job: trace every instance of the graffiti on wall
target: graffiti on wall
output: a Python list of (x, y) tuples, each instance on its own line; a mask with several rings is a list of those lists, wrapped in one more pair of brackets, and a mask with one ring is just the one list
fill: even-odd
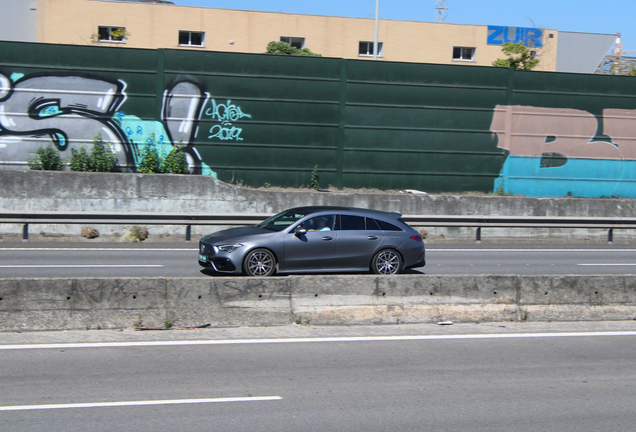
[(160, 153), (167, 154), (176, 145), (182, 146), (186, 155), (190, 172), (217, 176), (202, 159), (193, 144), (198, 132), (198, 124), (209, 97), (197, 84), (187, 81), (176, 82), (166, 89), (163, 95), (161, 121), (145, 120), (125, 112), (126, 90), (127, 84), (123, 81), (101, 77), (66, 74), (35, 74), (26, 76), (15, 73), (8, 77), (0, 73), (0, 160), (4, 165), (24, 167), (37, 149), (51, 142), (60, 152), (65, 152), (71, 148), (89, 145), (98, 134), (113, 145), (118, 158), (118, 166), (121, 171), (136, 171), (141, 161), (141, 151), (144, 146), (157, 145)]
[(636, 178), (636, 110), (604, 109), (600, 118), (586, 111), (574, 109), (549, 108), (526, 106), (496, 106), (490, 130), (498, 137), (498, 147), (507, 150), (509, 154), (504, 164), (501, 175), (495, 184), (495, 188), (504, 187), (516, 193), (533, 196), (549, 195), (553, 196), (568, 195), (585, 197), (598, 196), (618, 196), (633, 197), (635, 193), (632, 186)]
[(209, 117), (211, 120), (219, 122), (219, 123), (212, 126), (209, 131), (210, 135), (207, 137), (210, 139), (217, 138), (222, 141), (231, 140), (241, 141), (244, 139), (241, 136), (242, 128), (234, 127), (233, 123), (243, 118), (251, 118), (251, 115), (243, 113), (241, 108), (231, 103), (231, 100), (227, 100), (226, 104), (218, 104), (213, 98), (211, 101), (211, 106), (206, 110), (205, 115)]

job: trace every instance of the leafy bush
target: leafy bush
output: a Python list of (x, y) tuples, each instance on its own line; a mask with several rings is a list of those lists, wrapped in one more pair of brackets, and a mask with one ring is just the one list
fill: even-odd
[(312, 56), (321, 57), (321, 54), (317, 54), (312, 52), (307, 48), (300, 49), (292, 46), (286, 42), (281, 42), (271, 41), (267, 46), (266, 54), (270, 54), (283, 55), (308, 56)]
[(138, 171), (141, 173), (162, 173), (162, 159), (157, 148), (154, 144), (149, 144), (144, 147), (141, 152), (141, 160)]
[(113, 144), (104, 142), (100, 133), (93, 140), (93, 145), (89, 154), (84, 146), (78, 149), (71, 147), (70, 167), (72, 171), (89, 172), (112, 172), (116, 167), (118, 161), (118, 157), (113, 148)]
[(37, 157), (28, 161), (27, 163), (30, 169), (35, 170), (64, 171), (64, 162), (60, 155), (58, 150), (51, 145), (45, 147), (41, 147), (36, 150)]
[(91, 150), (90, 169), (89, 171), (96, 172), (112, 172), (115, 168), (118, 161), (118, 157), (114, 150), (112, 143), (104, 143), (100, 133), (93, 139), (93, 146)]
[(80, 147), (79, 150), (73, 146), (71, 149), (70, 167), (71, 171), (82, 172), (90, 171), (89, 166), (90, 157), (87, 152), (85, 147)]
[(188, 174), (188, 165), (186, 155), (181, 146), (173, 148), (163, 161), (161, 169), (163, 173), (184, 174)]

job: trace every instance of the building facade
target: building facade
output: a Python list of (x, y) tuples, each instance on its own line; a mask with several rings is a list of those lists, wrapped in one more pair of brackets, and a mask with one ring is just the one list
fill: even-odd
[[(115, 46), (126, 48), (177, 48), (190, 50), (249, 53), (263, 53), (270, 41), (286, 41), (299, 48), (306, 48), (325, 57), (352, 59), (374, 59), (375, 19), (290, 14), (179, 6), (167, 1), (145, 0), (38, 0), (19, 2), (12, 0), (0, 0), (0, 5), (9, 13), (0, 18), (0, 40), (31, 41), (60, 44)], [(541, 61), (536, 70), (593, 73), (614, 41), (615, 35), (600, 34), (566, 33), (562, 44), (559, 30), (553, 29), (468, 25), (411, 21), (379, 20), (378, 60), (383, 61), (490, 66), (495, 59), (503, 57), (500, 46), (505, 42), (524, 42)]]

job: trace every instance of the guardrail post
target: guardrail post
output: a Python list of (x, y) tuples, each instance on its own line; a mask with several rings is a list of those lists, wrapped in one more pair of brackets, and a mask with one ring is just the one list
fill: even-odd
[(477, 227), (476, 234), (476, 244), (480, 244), (481, 242), (481, 227)]
[(187, 225), (186, 228), (185, 238), (185, 242), (190, 242), (191, 240), (191, 225)]
[(608, 244), (612, 244), (613, 242), (613, 228), (609, 228), (608, 231)]
[(23, 224), (22, 236), (22, 240), (23, 242), (27, 242), (29, 233), (28, 232), (28, 223), (24, 223), (26, 224)]

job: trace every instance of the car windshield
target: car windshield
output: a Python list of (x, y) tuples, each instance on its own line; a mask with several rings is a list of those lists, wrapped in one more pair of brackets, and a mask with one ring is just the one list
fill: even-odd
[(278, 214), (257, 225), (257, 227), (274, 231), (281, 231), (308, 215), (319, 211), (319, 209), (292, 209)]

